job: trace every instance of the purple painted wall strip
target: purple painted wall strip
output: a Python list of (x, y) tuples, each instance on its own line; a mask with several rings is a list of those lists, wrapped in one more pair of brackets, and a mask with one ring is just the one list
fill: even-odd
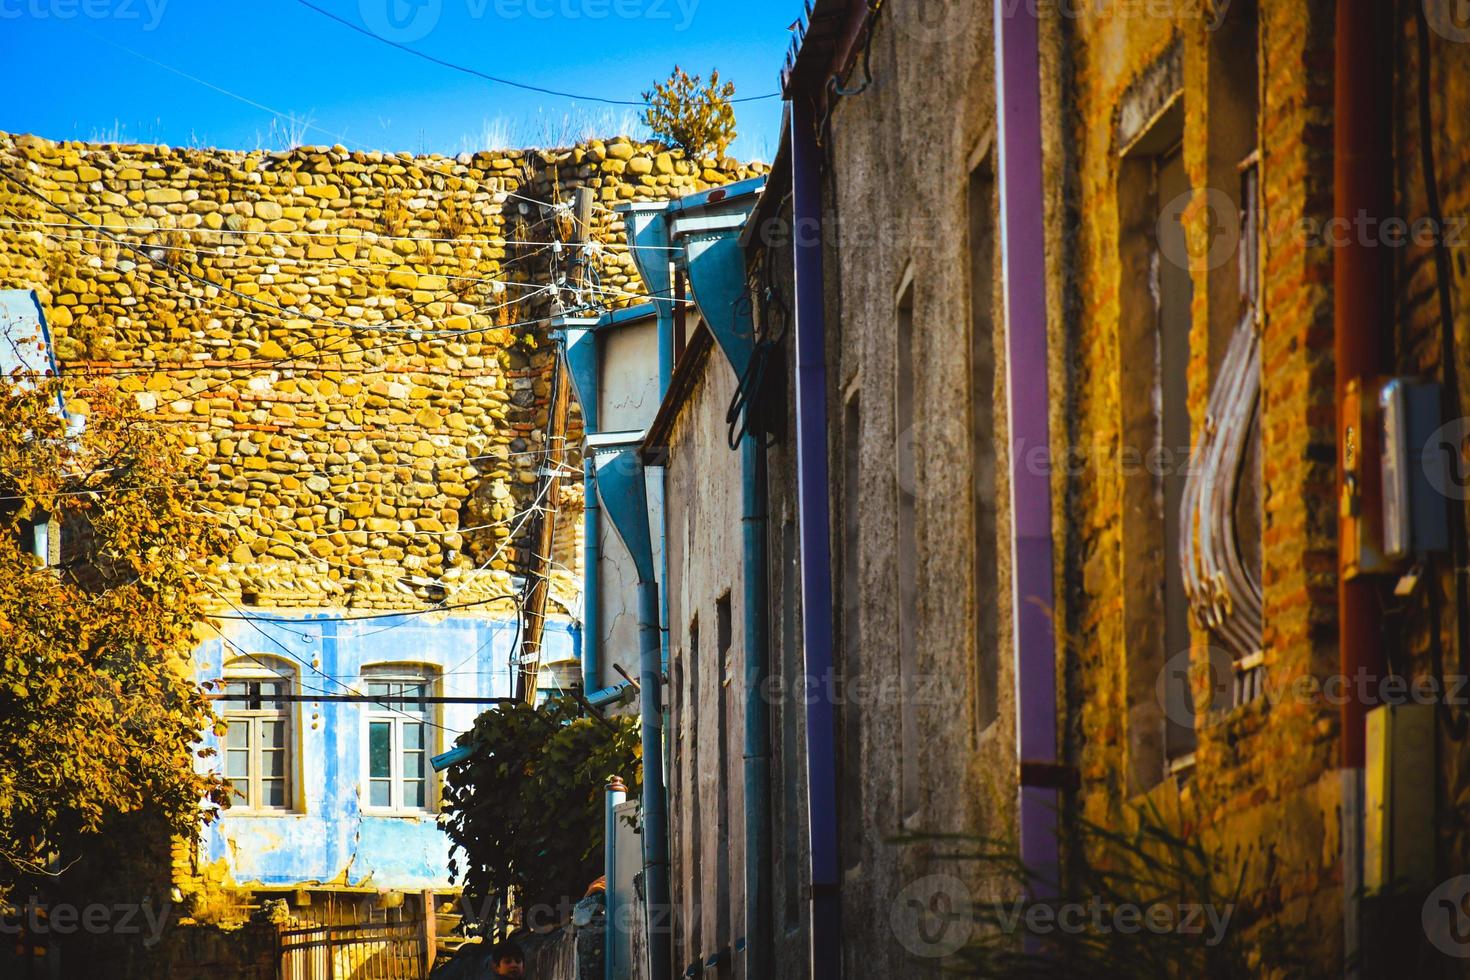
[[(1032, 446), (1050, 447), (1046, 283), (1038, 22), (1026, 5), (994, 4), (1001, 220), (1009, 403), (1014, 637), (1018, 755), (1024, 773), (1027, 763), (1054, 764), (1057, 755), (1053, 573), (1050, 467), (1027, 468), (1027, 455)], [(1021, 784), (1018, 800), (1021, 859), (1040, 878), (1056, 881), (1056, 789)]]
[[(841, 975), (841, 926), (840, 922), (835, 723), (830, 680), (833, 668), (833, 626), (830, 552), (825, 302), (823, 283), (823, 236), (794, 235), (798, 485), (803, 624), (802, 635), (807, 683), (817, 695), (807, 702), (808, 793), (812, 871), (812, 980), (830, 980)], [(820, 228), (822, 217), (820, 151), (815, 143), (815, 119), (805, 98), (793, 100), (791, 131), (794, 216), (798, 227)]]

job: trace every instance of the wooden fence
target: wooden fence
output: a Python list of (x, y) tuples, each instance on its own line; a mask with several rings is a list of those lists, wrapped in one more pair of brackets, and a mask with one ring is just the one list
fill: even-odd
[(422, 980), (427, 976), (429, 956), (435, 945), (431, 919), (416, 918), (393, 922), (350, 925), (327, 925), (285, 929), (280, 932), (279, 980)]

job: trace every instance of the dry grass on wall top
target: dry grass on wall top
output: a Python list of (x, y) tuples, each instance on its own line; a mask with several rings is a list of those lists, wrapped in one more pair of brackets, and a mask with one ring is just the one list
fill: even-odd
[(0, 288), (36, 289), (47, 314), (66, 375), (116, 384), (155, 422), (176, 429), (181, 452), (205, 459), (205, 486), (195, 499), (201, 519), (219, 522), (230, 536), (229, 558), (212, 573), (211, 585), (235, 601), (248, 594), (264, 604), (405, 608), (450, 595), (460, 602), (504, 592), (521, 553), (512, 541), (536, 493), (553, 353), (537, 320), (547, 314), (555, 211), (537, 202), (564, 202), (579, 185), (595, 188), (598, 296), (610, 306), (635, 302), (642, 291), (614, 206), (623, 201), (673, 198), (760, 172), (732, 161), (698, 165), (661, 146), (618, 138), (557, 150), (418, 156), (317, 147), (270, 153), (63, 142), (0, 134), (0, 170), (36, 193), (0, 181)]

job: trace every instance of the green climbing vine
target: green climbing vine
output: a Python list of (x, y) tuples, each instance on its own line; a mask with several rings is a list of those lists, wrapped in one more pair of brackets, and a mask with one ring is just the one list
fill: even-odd
[(580, 898), (600, 872), (604, 829), (604, 789), (609, 776), (621, 776), (635, 795), (641, 779), (639, 732), (636, 718), (587, 719), (573, 698), (555, 698), (538, 708), (505, 704), (482, 714), (472, 730), (460, 736), (456, 745), (474, 747), (473, 757), (448, 769), (440, 823), (455, 847), (449, 870), (476, 908), (492, 895), (514, 888), (522, 909), (540, 906), (559, 908)]

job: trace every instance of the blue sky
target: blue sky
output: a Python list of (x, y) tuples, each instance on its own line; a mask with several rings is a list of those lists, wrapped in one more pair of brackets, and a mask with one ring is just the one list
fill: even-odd
[[(309, 0), (378, 36), (366, 37), (294, 0), (252, 0), (243, 4), (201, 0), (0, 0), (0, 55), (11, 81), (0, 109), (0, 129), (60, 139), (108, 140), (240, 148), (281, 148), (306, 124), (300, 142), (400, 151), (454, 153), (498, 146), (546, 145), (637, 128), (637, 109), (522, 91), (458, 73), (391, 47), (376, 38), (385, 36), (423, 53), (509, 79), (602, 98), (632, 100), (677, 64), (704, 75), (713, 67), (737, 85), (737, 97), (776, 92), (777, 77), (801, 0)], [(730, 152), (741, 158), (769, 159), (777, 143), (781, 104), (777, 98), (737, 105), (740, 137)]]

